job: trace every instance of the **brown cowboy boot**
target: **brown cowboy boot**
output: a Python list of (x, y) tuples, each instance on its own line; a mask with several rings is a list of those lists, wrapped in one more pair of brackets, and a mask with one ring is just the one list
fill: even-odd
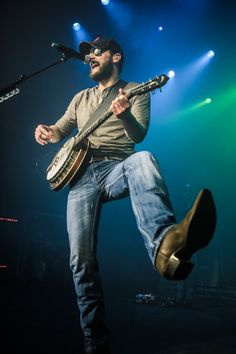
[(208, 245), (212, 238), (216, 227), (216, 210), (213, 198), (211, 192), (206, 189), (202, 189), (199, 193), (192, 207), (183, 220), (168, 231), (163, 240), (158, 251), (155, 264), (158, 271), (168, 280), (184, 280), (189, 275), (193, 268), (194, 264), (190, 260), (193, 254), (200, 249)]

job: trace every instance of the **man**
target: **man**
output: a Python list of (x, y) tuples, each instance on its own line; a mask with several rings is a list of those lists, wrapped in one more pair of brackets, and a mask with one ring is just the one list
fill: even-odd
[(101, 203), (130, 195), (131, 200), (138, 227), (143, 237), (150, 258), (155, 268), (166, 278), (172, 280), (181, 280), (186, 278), (192, 270), (193, 265), (190, 260), (194, 252), (207, 245), (213, 237), (216, 221), (216, 214), (214, 202), (210, 191), (206, 189), (200, 191), (191, 209), (183, 220), (177, 225), (165, 184), (157, 161), (151, 153), (146, 151), (135, 152), (135, 144), (143, 140), (148, 130), (150, 110), (150, 94), (137, 95), (128, 100), (127, 95), (127, 90), (137, 85), (133, 83), (126, 83), (119, 79), (124, 59), (124, 55), (121, 47), (114, 39), (98, 38), (92, 42), (81, 42), (79, 47), (81, 52), (88, 60), (90, 67), (90, 78), (99, 83), (95, 87), (83, 90), (73, 98), (64, 115), (53, 126), (39, 125), (35, 131), (35, 138), (39, 144), (57, 143), (67, 136), (76, 128), (80, 131), (103, 100), (108, 98), (112, 91), (117, 89), (117, 93), (111, 102), (112, 116), (92, 133), (88, 138), (89, 144), (89, 158), (85, 163), (84, 169), (71, 181), (68, 195), (67, 216), (68, 231), (70, 246), (70, 262), (80, 313), (81, 325), (84, 335), (85, 354), (110, 354), (109, 341), (109, 332), (105, 319), (103, 298), (96, 256), (97, 230)]

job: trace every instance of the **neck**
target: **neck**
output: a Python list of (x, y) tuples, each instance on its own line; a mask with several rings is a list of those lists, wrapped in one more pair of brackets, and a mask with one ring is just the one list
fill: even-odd
[(106, 88), (111, 86), (115, 84), (119, 79), (119, 75), (115, 73), (113, 75), (106, 79), (100, 81), (99, 84), (99, 89), (102, 91)]

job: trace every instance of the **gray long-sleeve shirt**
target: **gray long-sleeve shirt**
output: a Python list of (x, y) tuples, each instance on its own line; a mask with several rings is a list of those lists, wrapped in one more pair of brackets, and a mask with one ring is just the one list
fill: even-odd
[[(95, 87), (86, 89), (76, 94), (70, 103), (65, 113), (55, 124), (59, 129), (63, 138), (69, 135), (76, 128), (80, 131), (92, 114), (107, 95), (110, 89), (110, 86), (102, 91), (96, 85)], [(111, 155), (115, 153), (126, 155), (131, 155), (135, 150), (135, 139), (132, 140), (129, 136), (129, 132), (125, 131), (122, 120), (113, 115), (112, 115), (88, 137), (91, 148), (96, 151), (106, 152)], [(150, 117), (150, 94), (142, 94), (134, 96), (130, 99), (131, 107), (130, 111), (133, 116), (143, 128), (143, 139), (145, 136), (148, 129)], [(139, 85), (136, 83), (129, 83), (124, 88), (125, 92)]]

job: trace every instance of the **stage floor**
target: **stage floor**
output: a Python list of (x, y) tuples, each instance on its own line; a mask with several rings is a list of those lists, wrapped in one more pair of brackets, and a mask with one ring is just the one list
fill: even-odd
[[(218, 299), (203, 297), (193, 297), (189, 303), (181, 303), (170, 299), (148, 303), (137, 303), (136, 299), (118, 298), (114, 294), (106, 299), (106, 311), (112, 334), (113, 354), (236, 354), (236, 339), (235, 335), (236, 323), (236, 301), (231, 299)], [(4, 354), (13, 354), (20, 353), (29, 354), (48, 353), (83, 354), (82, 339), (75, 296), (72, 288), (58, 286), (51, 286), (47, 284), (30, 284), (22, 286), (2, 284), (1, 289), (1, 346), (5, 347)]]

